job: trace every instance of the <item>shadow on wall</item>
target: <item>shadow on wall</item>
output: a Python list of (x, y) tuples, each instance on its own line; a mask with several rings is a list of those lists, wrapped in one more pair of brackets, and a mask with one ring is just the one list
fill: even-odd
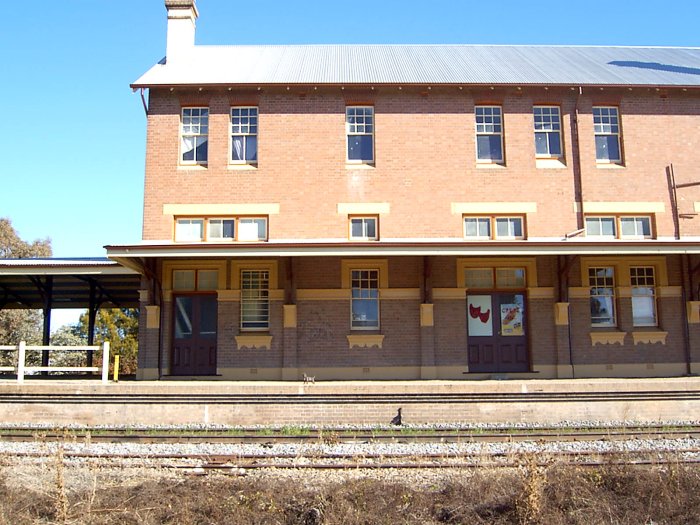
[(663, 64), (655, 62), (624, 61), (612, 61), (607, 64), (623, 67), (630, 67), (663, 71), (686, 74), (700, 75), (700, 68), (696, 68), (672, 65), (668, 64)]

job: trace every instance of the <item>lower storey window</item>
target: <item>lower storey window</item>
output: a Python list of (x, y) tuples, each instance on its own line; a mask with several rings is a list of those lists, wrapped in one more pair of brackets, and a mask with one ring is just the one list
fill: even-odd
[(654, 267), (630, 267), (630, 281), (632, 288), (632, 302), (633, 326), (657, 326)]
[(375, 329), (379, 328), (379, 270), (371, 269), (352, 269), (351, 274), (351, 329)]
[(269, 271), (265, 270), (241, 270), (241, 330), (267, 330), (269, 326)]
[(590, 267), (589, 272), (590, 300), (591, 321), (593, 326), (615, 326), (615, 312), (614, 308), (615, 298), (614, 293), (615, 287), (613, 267)]

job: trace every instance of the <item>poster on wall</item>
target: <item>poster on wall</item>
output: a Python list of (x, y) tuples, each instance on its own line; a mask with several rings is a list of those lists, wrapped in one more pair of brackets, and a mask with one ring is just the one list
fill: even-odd
[(524, 335), (522, 305), (514, 303), (512, 304), (501, 304), (501, 335), (506, 336), (520, 336)]
[(468, 336), (493, 336), (492, 315), (492, 297), (489, 295), (469, 295), (467, 298)]

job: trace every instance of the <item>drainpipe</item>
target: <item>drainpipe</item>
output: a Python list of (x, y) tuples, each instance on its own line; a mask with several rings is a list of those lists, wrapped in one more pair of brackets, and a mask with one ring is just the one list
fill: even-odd
[(575, 201), (577, 208), (577, 229), (583, 229), (585, 226), (583, 216), (583, 193), (581, 169), (581, 162), (579, 140), (579, 130), (578, 126), (579, 116), (579, 104), (583, 91), (581, 86), (578, 86), (578, 93), (576, 97), (574, 113), (572, 123), (572, 155), (574, 183)]
[(688, 254), (681, 254), (681, 266), (682, 284), (681, 288), (682, 294), (682, 307), (683, 327), (684, 347), (686, 362), (686, 374), (691, 376), (691, 357), (690, 336), (687, 305), (688, 297), (688, 281), (692, 279), (689, 269), (689, 258)]

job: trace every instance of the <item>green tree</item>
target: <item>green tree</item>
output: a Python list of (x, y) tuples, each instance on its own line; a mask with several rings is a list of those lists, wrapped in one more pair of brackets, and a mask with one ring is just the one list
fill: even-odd
[[(114, 308), (112, 309), (99, 309), (96, 318), (94, 344), (101, 344), (106, 341), (110, 342), (112, 356), (120, 355), (120, 374), (135, 374), (137, 366), (138, 336), (138, 309), (128, 308)], [(87, 311), (78, 320), (77, 330), (79, 334), (87, 340), (89, 321)]]
[[(0, 344), (17, 344), (23, 340), (30, 344), (42, 344), (42, 330), (43, 316), (41, 311), (21, 309), (2, 309), (2, 303), (0, 303)], [(8, 218), (0, 218), (0, 259), (15, 258), (35, 258), (51, 256), (51, 244), (49, 239), (26, 242), (21, 239)], [(0, 353), (0, 360), (10, 358)]]

